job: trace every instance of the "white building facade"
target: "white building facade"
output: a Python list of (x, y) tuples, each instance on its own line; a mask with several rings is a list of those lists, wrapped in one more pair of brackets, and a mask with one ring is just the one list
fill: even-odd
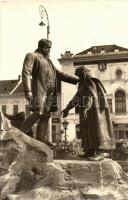
[[(114, 132), (116, 140), (121, 139), (128, 138), (128, 49), (114, 45), (106, 45), (102, 46), (94, 46), (90, 48), (75, 55), (73, 55), (70, 51), (66, 51), (64, 55), (63, 54), (59, 60), (62, 67), (62, 70), (72, 75), (74, 74), (76, 68), (81, 65), (89, 66), (92, 76), (98, 78), (103, 84), (106, 90), (107, 94), (106, 94), (108, 101), (110, 109), (111, 114), (111, 118), (113, 122)], [(69, 113), (67, 120), (69, 123), (67, 133), (67, 140), (71, 140), (79, 137), (79, 117), (77, 113), (77, 109), (72, 109)], [(77, 88), (77, 84), (76, 86), (66, 83), (61, 83), (61, 99), (62, 109), (64, 109), (67, 104), (72, 98), (76, 92)]]

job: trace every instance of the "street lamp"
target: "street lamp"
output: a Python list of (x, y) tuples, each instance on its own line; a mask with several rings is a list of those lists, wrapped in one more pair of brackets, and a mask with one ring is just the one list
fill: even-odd
[[(65, 119), (63, 122), (63, 126), (64, 132), (65, 136), (64, 134), (65, 139), (64, 141), (65, 143), (65, 147), (64, 145), (65, 151), (66, 151), (67, 139), (67, 134), (66, 133), (69, 122)], [(65, 152), (65, 153), (66, 153), (66, 152)]]
[(45, 26), (44, 19), (44, 14), (45, 12), (47, 23), (47, 39), (49, 39), (50, 30), (49, 19), (47, 11), (43, 5), (40, 5), (39, 7), (39, 11), (41, 18), (41, 22), (38, 24), (41, 26)]

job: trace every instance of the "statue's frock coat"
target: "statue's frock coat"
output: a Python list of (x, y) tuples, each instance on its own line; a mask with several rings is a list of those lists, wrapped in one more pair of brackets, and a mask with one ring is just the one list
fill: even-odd
[(74, 76), (71, 76), (65, 73), (60, 71), (56, 68), (55, 68), (50, 59), (48, 59), (38, 52), (33, 52), (35, 53), (28, 53), (25, 58), (24, 61), (22, 73), (22, 80), (24, 89), (26, 96), (28, 92), (32, 92), (33, 99), (31, 103), (31, 110), (33, 111), (37, 111), (41, 114), (43, 114), (44, 110), (49, 112), (50, 111), (52, 112), (57, 111), (57, 85), (60, 80), (70, 83), (75, 84), (77, 83), (79, 79)]

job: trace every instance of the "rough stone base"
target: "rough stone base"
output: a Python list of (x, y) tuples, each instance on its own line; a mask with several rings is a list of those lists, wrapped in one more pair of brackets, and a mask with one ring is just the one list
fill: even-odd
[(99, 199), (103, 200), (114, 199), (128, 199), (128, 178), (127, 174), (123, 171), (120, 165), (116, 162), (110, 159), (106, 159), (102, 161), (95, 162), (82, 160), (53, 160), (53, 155), (51, 149), (46, 145), (27, 136), (17, 129), (13, 127), (5, 131), (0, 134), (0, 200), (6, 200), (7, 198), (10, 200), (82, 200)]
[(49, 200), (72, 200), (99, 199), (103, 200), (114, 199), (128, 199), (128, 179), (127, 175), (123, 172), (121, 166), (114, 161), (110, 159), (105, 160), (100, 162), (95, 162), (79, 160), (57, 160), (52, 163), (47, 163), (40, 173), (40, 174), (36, 175), (36, 183), (32, 189), (28, 191), (20, 191), (20, 194), (8, 195), (9, 200)]

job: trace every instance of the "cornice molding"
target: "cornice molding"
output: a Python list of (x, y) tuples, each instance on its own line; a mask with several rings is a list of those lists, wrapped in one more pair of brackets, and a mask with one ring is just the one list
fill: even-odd
[(67, 61), (71, 61), (75, 64), (74, 65), (85, 63), (83, 64), (94, 64), (102, 62), (106, 63), (111, 62), (127, 62), (128, 60), (128, 51), (126, 52), (122, 51), (124, 52), (108, 53), (103, 53), (105, 54), (100, 53), (90, 54), (92, 55), (85, 54), (79, 55), (75, 55), (71, 57), (64, 57), (57, 60), (60, 62), (60, 64)]

